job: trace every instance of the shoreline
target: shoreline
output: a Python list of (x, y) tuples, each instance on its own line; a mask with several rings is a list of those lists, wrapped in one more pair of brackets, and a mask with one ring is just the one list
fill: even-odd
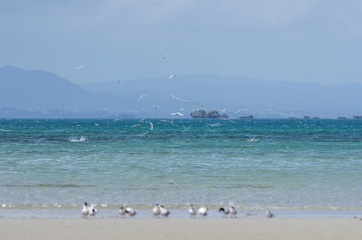
[[(29, 218), (52, 219), (52, 218), (61, 219), (74, 219), (81, 218), (81, 208), (50, 208), (46, 209), (32, 208), (0, 208), (0, 218), (4, 219)], [(286, 210), (274, 209), (270, 208), (275, 217), (291, 219), (293, 218), (300, 219), (310, 218), (314, 219), (329, 218), (362, 218), (362, 209), (337, 210), (325, 209), (310, 210), (300, 209)], [(265, 218), (265, 210), (257, 209), (259, 210), (251, 209), (237, 209), (237, 218)], [(119, 208), (108, 208), (96, 207), (98, 211), (97, 212), (95, 218), (119, 218), (119, 213), (118, 215)], [(171, 213), (169, 218), (176, 218), (185, 219), (189, 218), (188, 208), (167, 208)], [(152, 208), (143, 208), (141, 209), (135, 208), (137, 214), (134, 218), (147, 219), (153, 218)], [(222, 213), (218, 212), (218, 208), (209, 208), (208, 214), (207, 218), (213, 219), (224, 218)]]
[(20, 219), (0, 219), (0, 238), (9, 240), (16, 239), (30, 240), (41, 239), (52, 239), (56, 240), (65, 239), (73, 240), (80, 239), (171, 239), (283, 239), (327, 239), (334, 240), (347, 239), (351, 240), (358, 239), (362, 239), (362, 221), (358, 219), (334, 218), (274, 218), (270, 219), (264, 218), (245, 218), (229, 219), (223, 218), (187, 219), (183, 218), (155, 219), (132, 218), (122, 219), (97, 218), (95, 219), (56, 219), (52, 218), (48, 219)]

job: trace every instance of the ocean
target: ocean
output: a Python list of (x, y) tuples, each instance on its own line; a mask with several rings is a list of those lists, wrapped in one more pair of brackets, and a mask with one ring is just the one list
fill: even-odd
[(307, 217), (322, 216), (335, 216), (348, 217), (362, 214), (362, 120), (351, 119), (179, 119), (0, 119), (0, 217), (80, 217), (83, 202), (96, 204), (99, 216), (116, 217), (119, 206), (132, 206), (138, 210), (140, 217), (152, 217), (151, 208), (157, 202), (172, 210), (170, 216), (187, 217), (188, 204), (207, 206), (211, 211), (211, 216), (218, 217), (217, 208), (224, 206), (235, 206), (241, 215), (262, 216), (267, 208), (281, 216)]

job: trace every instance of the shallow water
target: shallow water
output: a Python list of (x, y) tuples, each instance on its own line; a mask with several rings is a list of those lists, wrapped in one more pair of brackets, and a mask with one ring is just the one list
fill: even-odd
[[(29, 209), (34, 210), (63, 208), (71, 210), (80, 208), (85, 201), (115, 209), (124, 204), (137, 206), (141, 209), (145, 209), (155, 203), (161, 203), (175, 209), (181, 209), (189, 203), (214, 207), (226, 205), (234, 205), (241, 209), (263, 212), (266, 209), (289, 211), (360, 211), (362, 207), (362, 120), (326, 120), (322, 119), (292, 120), (266, 120), (258, 119), (218, 120), (174, 119), (172, 125), (170, 120), (150, 119), (141, 120), (137, 119), (115, 121), (111, 119), (103, 120), (96, 119), (86, 120), (79, 119), (69, 120), (31, 120), (27, 119), (7, 120), (2, 119), (0, 125), (0, 209), (5, 210)], [(148, 121), (153, 123), (153, 131)]]

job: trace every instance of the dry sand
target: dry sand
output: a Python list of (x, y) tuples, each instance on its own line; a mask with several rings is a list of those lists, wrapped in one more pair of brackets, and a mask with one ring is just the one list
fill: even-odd
[(286, 239), (290, 240), (307, 239), (319, 239), (337, 240), (346, 239), (351, 240), (355, 239), (362, 240), (362, 221), (358, 219), (344, 218), (314, 218), (310, 219), (300, 218), (275, 218), (271, 219), (257, 218), (248, 218), (228, 219), (224, 218), (188, 219), (139, 219), (97, 218), (93, 219), (7, 219), (0, 219), (0, 240), (39, 240), (43, 239), (50, 240), (76, 240), (85, 239), (90, 240), (95, 239), (116, 240), (125, 239), (153, 239), (157, 240), (168, 239), (196, 239), (200, 240), (205, 239), (224, 239), (228, 240), (237, 239)]

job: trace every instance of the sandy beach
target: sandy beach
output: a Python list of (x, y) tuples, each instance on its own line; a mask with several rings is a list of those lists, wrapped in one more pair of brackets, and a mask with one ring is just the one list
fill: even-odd
[(292, 239), (296, 240), (301, 239), (322, 239), (337, 240), (346, 239), (350, 240), (355, 239), (362, 239), (362, 221), (358, 219), (348, 218), (311, 218), (307, 219), (301, 218), (277, 218), (269, 219), (259, 218), (249, 219), (245, 218), (231, 219), (220, 218), (198, 219), (171, 219), (129, 219), (109, 218), (87, 219), (25, 219), (5, 219), (0, 219), (0, 239), (13, 240), (13, 239), (32, 240), (46, 239), (51, 240), (66, 239), (70, 240), (89, 239), (162, 239), (277, 239)]

